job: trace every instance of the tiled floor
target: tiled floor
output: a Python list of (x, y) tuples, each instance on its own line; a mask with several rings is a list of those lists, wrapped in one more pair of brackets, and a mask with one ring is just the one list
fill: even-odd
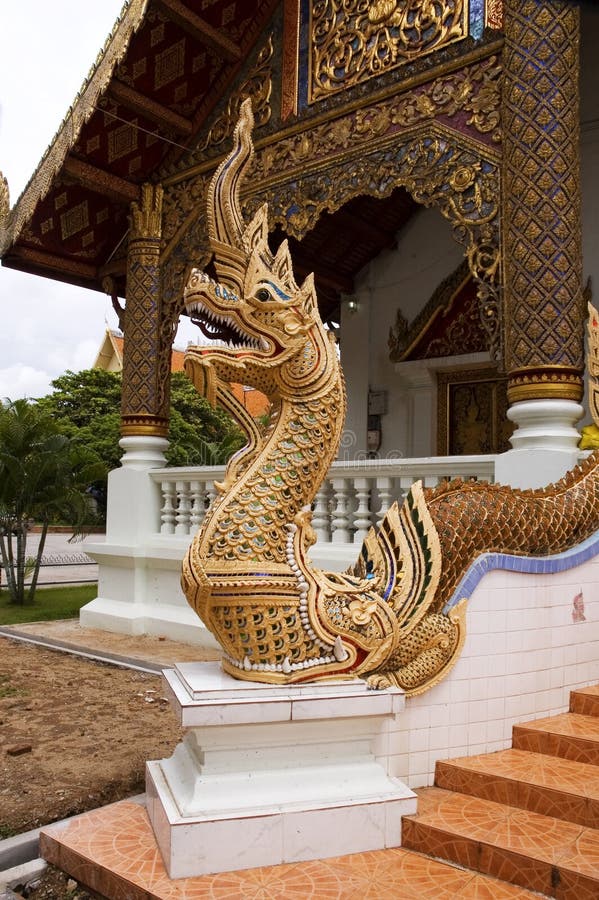
[(445, 789), (473, 795), (550, 816), (557, 816), (568, 821), (595, 828), (599, 828), (599, 768), (593, 765), (516, 749), (511, 749), (493, 753), (441, 762), (437, 765), (436, 785)]
[(145, 810), (137, 804), (123, 802), (84, 815), (63, 826), (49, 826), (42, 835), (42, 852), (45, 858), (111, 900), (233, 900), (367, 900), (513, 900), (532, 899), (533, 895), (521, 888), (503, 884), (478, 873), (465, 871), (399, 848), (355, 854), (349, 856), (170, 881), (164, 869)]

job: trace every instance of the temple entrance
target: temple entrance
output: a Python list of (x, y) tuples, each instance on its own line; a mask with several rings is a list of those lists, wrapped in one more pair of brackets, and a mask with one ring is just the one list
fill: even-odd
[[(400, 186), (384, 199), (362, 195), (350, 200), (334, 213), (322, 212), (312, 229), (299, 238), (288, 238), (298, 284), (313, 271), (322, 319), (338, 332), (348, 394), (348, 418), (339, 457), (344, 460), (494, 453), (507, 448), (511, 425), (506, 418), (507, 405), (505, 381), (491, 355), (491, 338), (483, 326), (476, 281), (452, 230), (437, 210), (422, 207)], [(286, 236), (280, 225), (270, 237), (275, 250)]]

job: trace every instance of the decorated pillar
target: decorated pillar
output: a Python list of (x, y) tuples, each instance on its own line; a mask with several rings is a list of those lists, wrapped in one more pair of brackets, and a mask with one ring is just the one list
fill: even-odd
[(505, 342), (510, 410), (508, 414), (517, 427), (512, 440), (513, 449), (499, 465), (498, 479), (520, 486), (540, 486), (558, 478), (575, 463), (579, 435), (574, 425), (582, 415), (583, 375), (583, 335), (579, 123), (579, 9), (569, 0), (505, 0), (504, 6), (503, 163), (503, 233), (505, 288)]
[(161, 319), (160, 249), (163, 187), (146, 184), (142, 187), (141, 202), (131, 204), (130, 227), (127, 264), (126, 305), (124, 316), (124, 339), (123, 382), (121, 416), (121, 445), (126, 452), (121, 464), (145, 467), (164, 464), (164, 452), (169, 422), (169, 364), (166, 378), (160, 362), (166, 352), (170, 362), (171, 347), (163, 346)]

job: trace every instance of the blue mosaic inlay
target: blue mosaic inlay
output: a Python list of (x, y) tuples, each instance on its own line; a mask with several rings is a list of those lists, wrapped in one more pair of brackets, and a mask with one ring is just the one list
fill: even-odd
[(578, 566), (599, 554), (599, 532), (596, 533), (577, 546), (559, 554), (542, 557), (522, 557), (499, 553), (489, 553), (481, 555), (473, 562), (443, 609), (444, 615), (462, 599), (469, 599), (484, 575), (493, 570), (504, 570), (527, 574), (556, 574)]
[(469, 33), (476, 40), (480, 40), (483, 34), (485, 19), (485, 0), (470, 0), (470, 10)]

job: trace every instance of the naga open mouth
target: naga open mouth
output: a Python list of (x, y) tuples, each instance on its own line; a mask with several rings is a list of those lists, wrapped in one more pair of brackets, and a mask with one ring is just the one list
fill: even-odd
[(246, 348), (254, 350), (268, 350), (268, 343), (264, 340), (250, 335), (239, 327), (230, 317), (216, 314), (199, 301), (186, 303), (191, 320), (201, 331), (204, 336), (214, 341), (220, 341), (233, 348)]

